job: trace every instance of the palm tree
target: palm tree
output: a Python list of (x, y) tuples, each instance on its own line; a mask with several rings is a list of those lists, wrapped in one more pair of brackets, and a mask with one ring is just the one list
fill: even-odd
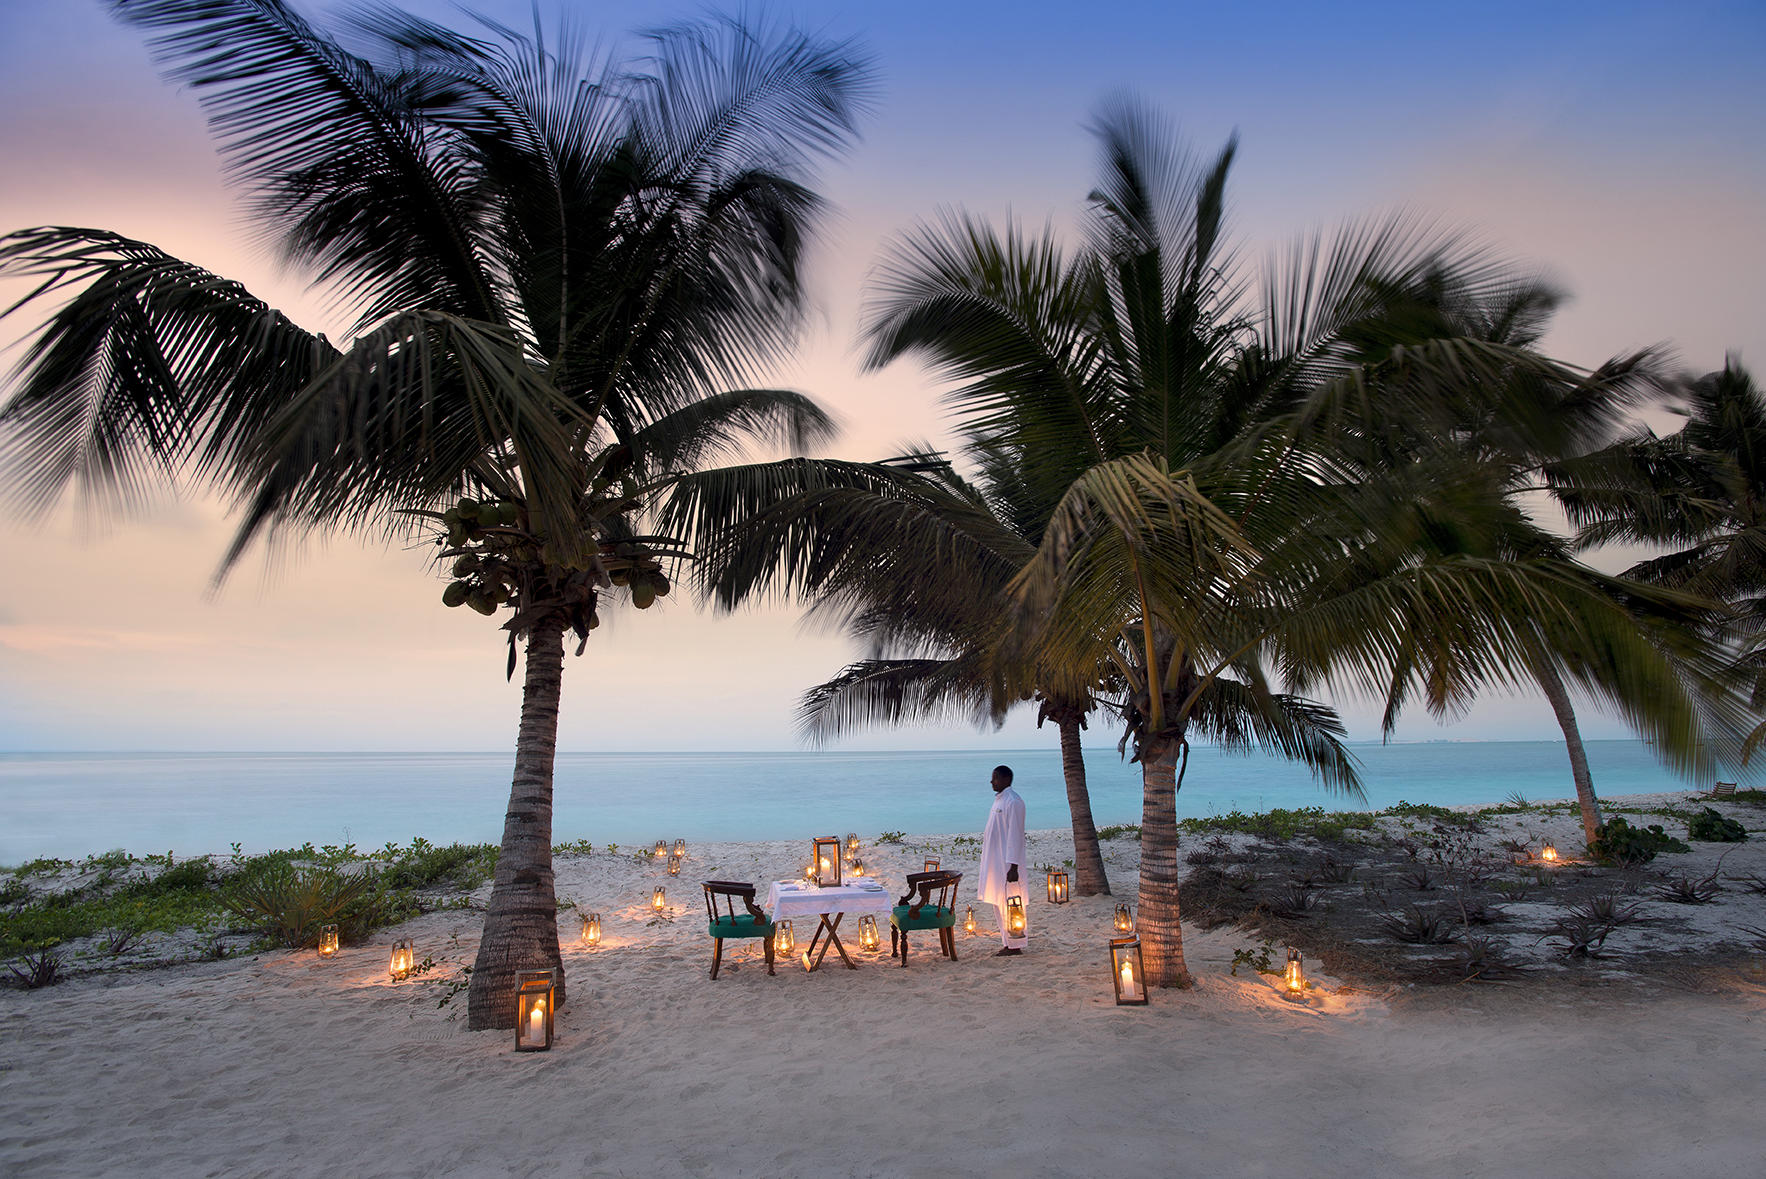
[(506, 616), (512, 676), (518, 643), (526, 654), (522, 715), (502, 848), (469, 996), (472, 1028), (512, 1026), (516, 971), (560, 967), (551, 859), (552, 771), (565, 630), (584, 640), (613, 600), (645, 606), (668, 589), (662, 563), (679, 550), (636, 526), (659, 483), (760, 436), (805, 443), (828, 434), (829, 420), (804, 396), (774, 389), (713, 390), (742, 380), (788, 345), (801, 308), (800, 262), (820, 202), (803, 184), (813, 158), (848, 143), (867, 91), (869, 68), (850, 46), (718, 20), (654, 33), (640, 69), (592, 59), (574, 34), (554, 46), (494, 25), (475, 38), (386, 8), (354, 20), (354, 53), (276, 0), (116, 0), (117, 14), (147, 31), (170, 76), (197, 89), (229, 163), (284, 257), (332, 287), (359, 317), (347, 348), (305, 331), (239, 286), (144, 244), (92, 229), (42, 228), (0, 238), (0, 274), (38, 280), (28, 300), (75, 289), (32, 344), (4, 415), (13, 495), (41, 509), (74, 482), (108, 509), (125, 510), (159, 484), (197, 484), (234, 496), (244, 516), (224, 569), (256, 535), (283, 528), (403, 535), (428, 529), (455, 576), (443, 600)]
[(1235, 147), (1194, 163), (1155, 116), (1127, 100), (1107, 106), (1097, 125), (1105, 162), (1084, 247), (1066, 255), (1049, 232), (1033, 237), (952, 214), (904, 239), (884, 266), (868, 324), (873, 364), (914, 353), (953, 383), (948, 397), (966, 443), (982, 451), (1013, 445), (1035, 455), (1054, 504), (1035, 553), (1007, 586), (1008, 609), (986, 670), (1009, 689), (1030, 690), (1024, 668), (1060, 669), (1076, 680), (1107, 664), (1124, 687), (1126, 734), (1144, 774), (1139, 923), (1151, 981), (1186, 985), (1179, 917), (1176, 796), (1192, 739), (1268, 749), (1307, 763), (1324, 786), (1354, 793), (1358, 780), (1334, 712), (1296, 692), (1276, 691), (1266, 666), (1296, 687), (1334, 683), (1384, 696), (1405, 657), (1458, 683), (1486, 682), (1525, 662), (1536, 645), (1576, 655), (1578, 674), (1623, 688), (1665, 743), (1691, 757), (1697, 713), (1673, 667), (1594, 575), (1553, 557), (1428, 552), (1393, 540), (1429, 470), (1411, 463), (1401, 479), (1369, 480), (1356, 425), (1384, 418), (1438, 419), (1467, 385), (1515, 381), (1516, 372), (1580, 387), (1592, 379), (1518, 348), (1477, 339), (1409, 313), (1442, 273), (1477, 291), (1507, 282), (1502, 264), (1403, 216), (1310, 238), (1253, 284), (1224, 240), (1225, 183)]
[[(945, 457), (924, 449), (873, 465), (805, 459), (730, 468), (678, 480), (660, 529), (690, 538), (701, 585), (720, 609), (729, 610), (766, 593), (800, 597), (812, 603), (812, 613), (871, 647), (871, 653), (805, 693), (799, 719), (805, 738), (821, 743), (861, 726), (950, 719), (986, 724), (1030, 696), (1002, 693), (998, 678), (983, 672), (981, 655), (995, 630), (1005, 586), (1035, 550), (1052, 503), (1037, 501), (1036, 480), (1027, 477), (1025, 456), (999, 450), (979, 458), (979, 478), (966, 480)], [(1059, 736), (1075, 851), (1074, 887), (1079, 896), (1110, 893), (1090, 803), (1080, 735), (1107, 684), (1107, 667), (1088, 678), (1071, 681), (1031, 672), (1039, 724), (1053, 720)]]

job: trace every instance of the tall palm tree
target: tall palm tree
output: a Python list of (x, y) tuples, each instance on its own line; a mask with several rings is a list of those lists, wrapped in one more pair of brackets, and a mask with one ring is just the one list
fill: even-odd
[[(1515, 372), (1578, 386), (1592, 379), (1524, 350), (1478, 339), (1410, 313), (1425, 286), (1445, 273), (1475, 290), (1505, 283), (1507, 269), (1456, 239), (1399, 216), (1308, 239), (1253, 283), (1225, 240), (1223, 211), (1233, 143), (1208, 162), (1191, 161), (1158, 118), (1131, 101), (1111, 103), (1096, 124), (1105, 162), (1084, 246), (1067, 254), (1050, 234), (997, 233), (974, 218), (952, 214), (904, 239), (884, 266), (868, 324), (874, 364), (911, 354), (926, 358), (953, 386), (948, 396), (964, 439), (979, 450), (1018, 445), (1037, 456), (1054, 505), (1035, 554), (1014, 576), (989, 672), (1023, 691), (1025, 667), (1064, 669), (1076, 679), (1107, 663), (1125, 688), (1126, 735), (1144, 774), (1139, 926), (1152, 982), (1186, 985), (1179, 918), (1176, 796), (1192, 739), (1269, 749), (1307, 763), (1324, 786), (1354, 792), (1358, 780), (1334, 712), (1295, 692), (1277, 692), (1269, 667), (1296, 688), (1335, 683), (1384, 696), (1401, 658), (1416, 659), (1457, 683), (1486, 682), (1525, 662), (1533, 644), (1577, 655), (1578, 674), (1623, 688), (1664, 743), (1692, 757), (1698, 717), (1674, 666), (1592, 575), (1553, 557), (1431, 553), (1393, 540), (1418, 490), (1394, 479), (1373, 480), (1343, 451), (1358, 425), (1382, 416), (1437, 420), (1467, 383), (1513, 381)], [(1404, 470), (1411, 483), (1431, 473), (1414, 464)], [(1378, 416), (1365, 403), (1376, 396), (1390, 402)]]
[(1039, 722), (1054, 721), (1059, 737), (1074, 843), (1075, 891), (1082, 896), (1110, 893), (1091, 807), (1080, 735), (1107, 684), (1108, 669), (1078, 680), (1029, 673), (1033, 692), (1003, 695), (999, 678), (984, 673), (981, 655), (996, 628), (1004, 587), (1035, 550), (1052, 503), (1036, 501), (1036, 482), (1025, 475), (1025, 456), (998, 451), (980, 458), (978, 478), (966, 480), (944, 456), (924, 450), (871, 465), (807, 459), (729, 468), (678, 479), (660, 529), (691, 538), (700, 584), (723, 610), (768, 594), (796, 596), (812, 603), (812, 613), (870, 646), (870, 654), (804, 693), (799, 725), (807, 738), (818, 743), (866, 725), (954, 719), (984, 724), (1034, 695)]
[(869, 68), (851, 46), (719, 20), (654, 33), (641, 64), (595, 60), (571, 33), (554, 46), (489, 23), (474, 37), (385, 8), (353, 21), (350, 50), (276, 0), (115, 0), (119, 17), (146, 30), (169, 75), (197, 90), (231, 169), (284, 258), (330, 286), (358, 317), (346, 348), (303, 330), (237, 285), (139, 242), (91, 229), (43, 228), (0, 238), (0, 274), (38, 280), (27, 301), (74, 289), (31, 346), (3, 416), (14, 495), (42, 508), (75, 483), (107, 507), (124, 510), (162, 483), (203, 485), (236, 497), (244, 518), (227, 562), (268, 529), (334, 529), (375, 535), (430, 529), (455, 576), (443, 601), (506, 617), (512, 676), (518, 643), (526, 653), (522, 714), (501, 855), (470, 989), (471, 1027), (512, 1026), (515, 972), (560, 967), (550, 851), (552, 774), (565, 630), (584, 640), (612, 601), (645, 606), (668, 589), (662, 563), (678, 550), (637, 526), (658, 483), (758, 436), (804, 443), (828, 434), (829, 420), (799, 393), (720, 386), (741, 381), (787, 346), (801, 310), (800, 260), (820, 202), (803, 183), (814, 157), (848, 143), (868, 89)]

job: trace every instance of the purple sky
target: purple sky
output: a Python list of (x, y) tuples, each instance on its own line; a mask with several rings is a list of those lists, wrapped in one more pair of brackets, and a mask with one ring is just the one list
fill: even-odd
[[(1726, 350), (1766, 358), (1766, 142), (1757, 125), (1766, 104), (1766, 18), (1758, 5), (1109, 5), (902, 3), (863, 7), (772, 6), (834, 36), (856, 35), (877, 55), (885, 90), (861, 145), (822, 179), (836, 210), (812, 269), (817, 311), (797, 357), (776, 379), (819, 396), (848, 426), (836, 453), (873, 458), (901, 439), (941, 437), (936, 386), (909, 366), (860, 375), (853, 350), (858, 299), (880, 244), (942, 204), (1068, 225), (1089, 186), (1094, 160), (1082, 125), (1107, 92), (1132, 87), (1164, 106), (1205, 150), (1239, 129), (1233, 226), (1253, 255), (1310, 227), (1405, 204), (1470, 227), (1549, 272), (1574, 295), (1546, 345), (1582, 365), (1639, 345), (1668, 342), (1688, 369), (1718, 367)], [(71, 507), (40, 528), (0, 522), (8, 575), (0, 580), (0, 749), (503, 749), (511, 743), (519, 688), (503, 683), (501, 634), (478, 616), (445, 609), (419, 554), (343, 541), (311, 544), (276, 567), (248, 563), (217, 598), (204, 593), (230, 528), (220, 505), (192, 498), (108, 531), (88, 528)], [(113, 23), (97, 3), (0, 7), (0, 230), (50, 223), (113, 228), (236, 278), (307, 325), (340, 333), (348, 319), (262, 254), (221, 179), (195, 100), (158, 79), (137, 34)], [(566, 749), (789, 748), (795, 697), (854, 653), (836, 636), (803, 633), (791, 611), (714, 619), (677, 602), (614, 620), (568, 668), (560, 745)], [(1551, 738), (1556, 732), (1541, 701), (1498, 697), (1445, 729), (1418, 713), (1400, 737)], [(996, 736), (957, 729), (875, 732), (848, 742), (863, 747), (1042, 744), (1027, 716)], [(633, 29), (702, 12), (701, 4), (606, 3), (589, 10), (609, 46)], [(1357, 739), (1378, 736), (1371, 706), (1339, 700)], [(481, 6), (516, 24), (527, 21), (527, 3)], [(1617, 723), (1590, 716), (1589, 736), (1624, 736)], [(0, 322), (0, 344), (17, 341), (28, 322)], [(417, 6), (448, 20), (452, 5)]]

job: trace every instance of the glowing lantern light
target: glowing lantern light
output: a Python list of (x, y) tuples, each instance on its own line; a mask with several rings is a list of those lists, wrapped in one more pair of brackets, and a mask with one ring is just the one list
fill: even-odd
[(684, 858), (686, 854), (686, 841), (682, 838), (677, 838), (674, 843), (673, 848), (673, 855), (678, 858)]
[(666, 857), (668, 850), (668, 845), (666, 840), (657, 840), (654, 846), (653, 853), (654, 858), (659, 859)]
[(318, 953), (323, 958), (328, 958), (337, 954), (339, 947), (339, 939), (338, 926), (334, 923), (321, 926), (318, 943)]
[(671, 855), (668, 860), (667, 865), (667, 871), (669, 876), (673, 877), (679, 875), (681, 870), (682, 858), (679, 856)]
[(815, 864), (813, 860), (806, 864), (802, 873), (804, 881), (813, 881), (815, 878)]
[(1011, 896), (1007, 898), (1006, 915), (1006, 927), (1008, 935), (1013, 938), (1022, 938), (1026, 936), (1026, 914), (1022, 897)]
[(1284, 986), (1283, 997), (1292, 1001), (1303, 1001), (1305, 996), (1306, 982), (1303, 969), (1301, 951), (1291, 947), (1287, 952), (1287, 957), (1284, 975)]
[(966, 935), (973, 936), (977, 931), (976, 919), (973, 906), (967, 906), (965, 915), (964, 928)]
[(849, 855), (856, 855), (860, 848), (860, 837), (855, 833), (848, 833), (845, 838), (845, 842), (846, 850)]
[(1542, 843), (1540, 854), (1540, 859), (1548, 863), (1558, 863), (1558, 852), (1553, 842), (1549, 839), (1545, 839)]
[(654, 887), (651, 904), (654, 911), (661, 912), (665, 910), (667, 906), (666, 890), (664, 886), (659, 885)]
[(880, 949), (880, 938), (875, 916), (866, 914), (860, 918), (860, 945), (862, 950), (874, 952)]
[(1050, 867), (1047, 872), (1047, 898), (1049, 903), (1058, 905), (1068, 903), (1069, 897), (1069, 880), (1068, 873), (1063, 869)]
[(1134, 919), (1130, 907), (1124, 903), (1115, 905), (1115, 912), (1113, 920), (1113, 928), (1120, 933), (1125, 933), (1134, 931)]
[(866, 869), (862, 860), (855, 856), (850, 862), (848, 870), (853, 877), (863, 877), (866, 873)]
[(814, 882), (820, 887), (837, 887), (841, 882), (841, 845), (837, 836), (816, 837), (812, 842), (812, 865), (814, 869)]
[(1147, 1005), (1148, 1001), (1141, 947), (1138, 936), (1109, 939), (1109, 951), (1116, 1005)]
[(939, 857), (926, 857), (923, 864), (923, 872), (935, 872), (940, 870), (941, 866), (941, 861)]
[(775, 950), (775, 957), (791, 955), (794, 951), (794, 934), (792, 922), (788, 919), (776, 923), (774, 936)]
[(549, 1050), (552, 1044), (554, 1025), (554, 1000), (555, 986), (552, 971), (521, 972), (518, 976), (517, 997), (517, 1018), (515, 1028), (515, 1050), (519, 1052)]
[(599, 913), (588, 913), (582, 917), (581, 930), (581, 939), (583, 944), (594, 947), (599, 945), (602, 937), (601, 920)]
[(391, 977), (396, 981), (402, 981), (410, 975), (414, 966), (414, 952), (413, 943), (408, 939), (401, 939), (393, 942), (389, 965)]

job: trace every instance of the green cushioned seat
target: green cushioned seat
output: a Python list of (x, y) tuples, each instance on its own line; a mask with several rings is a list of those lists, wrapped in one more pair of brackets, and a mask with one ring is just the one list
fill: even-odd
[(775, 929), (774, 924), (749, 914), (739, 914), (733, 917), (721, 917), (709, 925), (709, 935), (715, 938), (739, 938), (770, 937)]
[(928, 904), (921, 907), (918, 916), (910, 917), (911, 905), (898, 905), (894, 907), (890, 920), (892, 925), (903, 931), (916, 930), (924, 930), (954, 927), (956, 918), (954, 908), (938, 908)]

